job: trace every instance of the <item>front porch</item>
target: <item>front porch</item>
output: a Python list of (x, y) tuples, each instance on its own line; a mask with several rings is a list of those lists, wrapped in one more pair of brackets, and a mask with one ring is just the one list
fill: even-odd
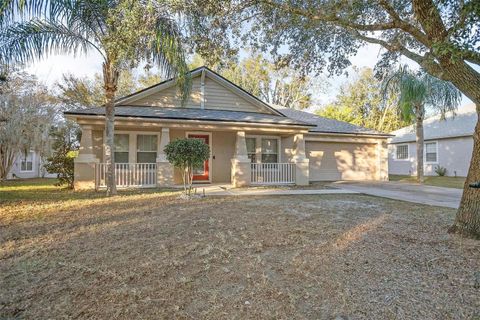
[[(309, 181), (309, 162), (305, 155), (305, 144), (303, 132), (282, 130), (264, 130), (257, 128), (241, 128), (245, 130), (226, 130), (226, 128), (209, 126), (208, 130), (200, 126), (181, 128), (164, 127), (158, 128), (129, 128), (125, 126), (119, 126), (116, 130), (114, 151), (116, 184), (118, 188), (139, 188), (172, 187), (182, 183), (181, 173), (168, 162), (163, 151), (165, 147), (171, 140), (188, 137), (200, 137), (205, 136), (211, 150), (210, 158), (202, 168), (197, 168), (197, 180), (193, 183), (221, 183), (237, 187), (261, 185), (307, 185)], [(107, 169), (104, 143), (105, 139), (103, 127), (82, 124), (82, 136), (79, 156), (75, 160), (75, 189), (101, 189), (106, 187), (107, 179)]]

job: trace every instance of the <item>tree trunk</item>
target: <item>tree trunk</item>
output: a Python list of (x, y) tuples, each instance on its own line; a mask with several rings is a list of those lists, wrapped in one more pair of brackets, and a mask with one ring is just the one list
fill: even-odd
[(417, 162), (417, 181), (420, 183), (424, 183), (424, 133), (423, 126), (424, 114), (424, 110), (423, 106), (415, 106), (416, 128), (416, 140)]
[(473, 188), (469, 187), (470, 183), (480, 182), (480, 104), (477, 103), (476, 106), (478, 119), (473, 137), (473, 149), (471, 161), (459, 209), (458, 209), (455, 221), (453, 225), (449, 230), (449, 232), (457, 233), (480, 239), (480, 189)]
[(2, 181), (6, 179), (8, 174), (10, 171), (15, 159), (16, 155), (16, 153), (10, 148), (6, 145), (2, 146), (0, 146), (0, 181)]
[(118, 79), (119, 73), (117, 69), (107, 60), (103, 65), (104, 86), (105, 94), (105, 128), (106, 132), (105, 155), (105, 160), (107, 171), (107, 196), (117, 195), (116, 184), (115, 170), (114, 149), (114, 132), (115, 110), (115, 95), (117, 88)]
[(469, 184), (480, 181), (480, 84), (480, 78), (479, 73), (475, 71), (472, 67), (463, 62), (448, 65), (448, 61), (442, 61), (445, 67), (447, 78), (460, 90), (476, 104), (476, 109), (478, 118), (473, 137), (474, 142), (471, 161), (466, 181), (464, 185), (463, 193), (454, 224), (448, 231), (458, 233), (471, 237), (480, 238), (480, 189), (469, 188)]

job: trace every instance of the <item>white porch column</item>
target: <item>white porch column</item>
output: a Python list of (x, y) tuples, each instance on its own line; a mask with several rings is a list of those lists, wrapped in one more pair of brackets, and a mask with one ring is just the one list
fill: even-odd
[(251, 164), (248, 158), (246, 143), (245, 135), (245, 131), (238, 131), (236, 135), (235, 152), (234, 156), (231, 160), (232, 165), (231, 168), (231, 181), (233, 186), (237, 187), (250, 185), (251, 181)]
[(157, 187), (174, 186), (174, 170), (173, 166), (167, 160), (164, 150), (165, 146), (170, 142), (170, 128), (162, 128), (161, 132), (160, 139), (158, 139), (157, 153), (157, 157), (156, 161), (157, 165)]
[(303, 134), (294, 134), (293, 145), (293, 155), (292, 160), (296, 165), (296, 185), (309, 185), (309, 160), (306, 156), (305, 151), (305, 142)]
[(377, 155), (378, 159), (377, 172), (377, 179), (380, 181), (387, 181), (389, 180), (388, 171), (388, 145), (386, 140), (381, 140), (377, 142)]
[(94, 154), (93, 127), (86, 125), (81, 126), (82, 133), (78, 157), (74, 159), (74, 187), (76, 190), (85, 189), (95, 189), (96, 185), (95, 180), (95, 166), (99, 161)]

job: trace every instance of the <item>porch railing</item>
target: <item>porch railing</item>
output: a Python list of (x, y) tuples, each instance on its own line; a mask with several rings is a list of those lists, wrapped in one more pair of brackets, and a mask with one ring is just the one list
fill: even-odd
[(295, 163), (251, 163), (251, 185), (270, 185), (291, 184), (295, 183)]
[[(157, 183), (157, 163), (115, 163), (115, 170), (116, 184), (118, 188), (141, 187), (155, 187)], [(97, 187), (106, 187), (107, 175), (107, 163), (96, 164), (95, 175)]]

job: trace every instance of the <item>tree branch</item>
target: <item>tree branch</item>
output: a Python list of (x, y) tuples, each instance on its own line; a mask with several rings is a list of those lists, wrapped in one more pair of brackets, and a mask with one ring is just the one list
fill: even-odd
[(447, 81), (440, 65), (434, 61), (434, 59), (427, 54), (423, 56), (419, 54), (413, 52), (409, 50), (399, 43), (389, 43), (386, 41), (376, 38), (369, 37), (362, 34), (357, 30), (349, 29), (350, 33), (355, 37), (363, 41), (370, 43), (377, 44), (392, 52), (397, 52), (416, 62), (421, 66), (437, 77)]

